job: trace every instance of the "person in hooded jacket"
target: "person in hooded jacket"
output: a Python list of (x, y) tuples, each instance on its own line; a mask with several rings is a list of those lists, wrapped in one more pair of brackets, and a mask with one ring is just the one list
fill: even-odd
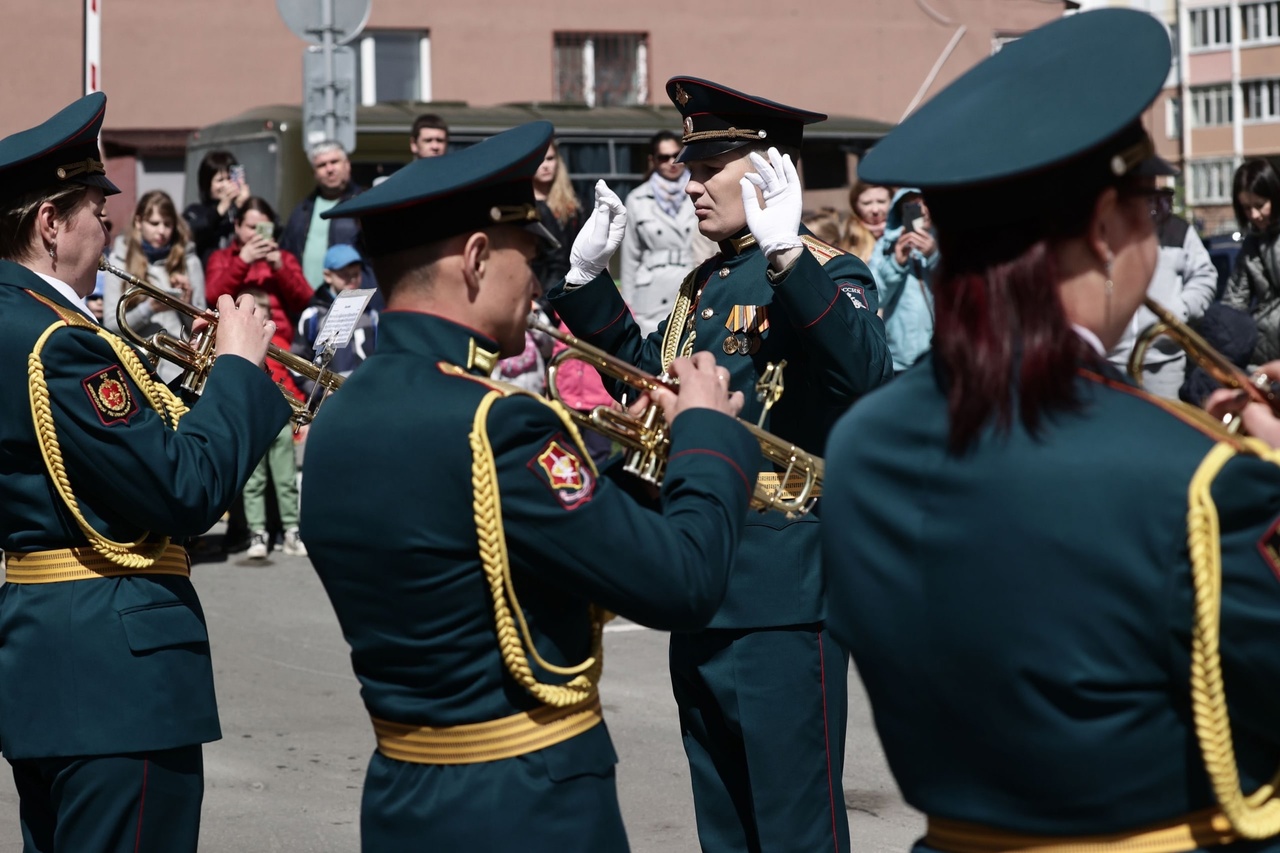
[(1280, 177), (1267, 160), (1256, 159), (1245, 162), (1237, 171), (1233, 180), (1233, 205), (1238, 222), (1246, 234), (1222, 300), (1227, 306), (1248, 311), (1257, 324), (1258, 336), (1251, 361), (1256, 365), (1280, 358)]
[[(880, 313), (884, 321), (886, 337), (892, 358), (895, 375), (906, 370), (931, 348), (934, 321), (931, 279), (939, 257), (928, 211), (919, 189), (905, 187), (898, 190), (892, 199), (883, 234), (877, 242), (868, 265), (875, 276), (881, 293)], [(912, 216), (912, 222), (904, 222), (904, 211), (913, 203), (918, 204), (919, 216)]]

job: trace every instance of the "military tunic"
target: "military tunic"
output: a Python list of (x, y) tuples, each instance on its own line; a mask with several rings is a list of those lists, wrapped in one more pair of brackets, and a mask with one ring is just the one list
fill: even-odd
[[(0, 744), (16, 772), (23, 797), (24, 826), (36, 817), (23, 774), (40, 776), (65, 763), (47, 760), (155, 752), (196, 745), (220, 738), (206, 625), (193, 585), (187, 577), (148, 574), (50, 583), (6, 583), (0, 590)], [(53, 424), (71, 490), (87, 523), (111, 539), (128, 542), (147, 530), (179, 540), (202, 533), (218, 520), (290, 412), (264, 371), (239, 357), (217, 359), (200, 402), (173, 428), (149, 403), (106, 340), (90, 328), (62, 327), (49, 334), (40, 352)], [(36, 440), (28, 387), (28, 360), (41, 334), (62, 321), (54, 306), (88, 320), (48, 283), (22, 266), (0, 260), (0, 371), (5, 377), (8, 403), (0, 414), (0, 540), (7, 555), (86, 546), (87, 540), (53, 485)], [(106, 818), (89, 801), (76, 818), (57, 827), (64, 844), (104, 850), (91, 825)], [(199, 785), (198, 746), (193, 772)], [(184, 846), (170, 837), (168, 850)], [(150, 830), (136, 832), (142, 844)]]
[[(536, 650), (553, 666), (573, 665), (592, 654), (592, 604), (662, 629), (691, 629), (707, 623), (722, 599), (756, 466), (755, 441), (715, 411), (691, 410), (677, 418), (661, 514), (640, 507), (607, 478), (598, 478), (578, 440), (549, 403), (487, 379), (487, 367), (468, 353), (496, 347), (478, 333), (431, 314), (390, 310), (381, 316), (379, 349), (331, 400), (310, 433), (303, 483), (302, 533), (352, 650), (353, 666), (371, 717), (414, 726), (453, 727), (498, 720), (541, 706), (507, 666), (495, 630), (495, 606), (481, 554), (475, 504), (482, 490), (475, 465), (492, 460), (512, 583)], [(613, 851), (627, 849), (614, 786), (615, 753), (601, 723), (565, 741), (518, 756), (480, 763), (424, 764), (373, 754), (361, 806), (364, 851), (495, 849)], [(381, 488), (352, 498), (349, 483), (367, 478), (373, 471)], [(473, 442), (483, 427), (493, 451), (477, 455)], [(548, 684), (567, 680), (533, 664), (536, 677)]]
[[(820, 628), (825, 615), (823, 572), (819, 556), (821, 502), (815, 512), (793, 520), (776, 511), (750, 516), (726, 599), (706, 632), (672, 636), (672, 676), (691, 766), (703, 850), (788, 850), (847, 849), (848, 841), (840, 788), (846, 703), (846, 657)], [(664, 338), (669, 352), (708, 351), (731, 373), (730, 388), (744, 392), (746, 403), (740, 417), (755, 423), (763, 410), (754, 389), (767, 364), (785, 360), (784, 393), (765, 419), (763, 428), (820, 455), (830, 428), (853, 401), (887, 380), (893, 374), (871, 274), (859, 259), (823, 244), (804, 231), (806, 248), (790, 269), (776, 276), (746, 230), (693, 272), (683, 291), (690, 303), (645, 339), (607, 274), (577, 289), (556, 288), (548, 295), (573, 334), (655, 375), (665, 368)]]
[[(1018, 423), (1006, 437), (989, 429), (961, 456), (947, 453), (947, 403), (929, 358), (859, 404), (836, 426), (828, 448), (825, 513), (846, 522), (823, 527), (831, 629), (851, 650), (869, 695), (889, 764), (908, 803), (931, 816), (1042, 836), (1094, 835), (1144, 827), (1214, 805), (1192, 722), (1189, 647), (1194, 606), (1188, 546), (1188, 484), (1223, 433), (1197, 417), (1136, 389), (1098, 367), (1082, 367), (1076, 382), (1081, 411), (1052, 416), (1037, 437)], [(1280, 765), (1280, 660), (1275, 639), (1280, 635), (1280, 468), (1242, 454), (1229, 461), (1210, 486), (1220, 519), (1222, 556), (1221, 653), (1235, 749), (1245, 793), (1255, 791)]]

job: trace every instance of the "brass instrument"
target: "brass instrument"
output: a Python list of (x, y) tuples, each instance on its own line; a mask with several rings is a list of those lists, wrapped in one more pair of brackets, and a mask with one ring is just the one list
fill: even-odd
[[(760, 473), (749, 504), (758, 511), (779, 510), (791, 517), (804, 515), (812, 509), (820, 495), (824, 469), (823, 460), (749, 422), (738, 420), (758, 440), (764, 460), (781, 471), (767, 470)], [(658, 406), (651, 404), (638, 414), (603, 405), (585, 413), (566, 407), (576, 423), (604, 435), (621, 444), (628, 452), (622, 469), (653, 485), (661, 485), (666, 465), (670, 440), (667, 425)], [(581, 360), (601, 373), (643, 392), (664, 388), (675, 390), (678, 380), (665, 376), (655, 377), (612, 355), (531, 316), (530, 328), (548, 335), (568, 347), (552, 357), (547, 366), (547, 382), (549, 397), (563, 404), (556, 381), (558, 367), (567, 360)]]
[[(1196, 364), (1223, 386), (1244, 391), (1253, 401), (1268, 405), (1275, 412), (1280, 415), (1280, 399), (1270, 380), (1263, 374), (1249, 375), (1215, 349), (1194, 330), (1182, 322), (1163, 306), (1149, 297), (1144, 297), (1144, 304), (1157, 318), (1157, 322), (1144, 329), (1137, 339), (1128, 363), (1128, 372), (1138, 386), (1142, 386), (1142, 373), (1146, 352), (1157, 337), (1165, 334), (1181, 347)], [(1223, 423), (1232, 434), (1238, 432), (1242, 425), (1241, 419), (1229, 414)]]
[[(161, 358), (185, 369), (179, 385), (182, 389), (198, 396), (201, 392), (216, 358), (214, 350), (219, 312), (213, 309), (201, 309), (179, 299), (149, 282), (112, 265), (103, 257), (99, 262), (98, 268), (119, 278), (126, 284), (117, 307), (117, 320), (122, 335), (146, 353), (154, 366)], [(311, 422), (325, 398), (342, 385), (345, 377), (326, 369), (334, 350), (328, 349), (317, 355), (315, 364), (272, 343), (268, 345), (267, 357), (315, 383), (308, 400), (300, 401), (281, 386), (281, 392), (293, 410), (292, 419), (297, 429)], [(126, 319), (127, 312), (143, 299), (154, 299), (169, 309), (194, 319), (205, 319), (208, 325), (185, 340), (161, 330), (146, 339), (129, 326)]]

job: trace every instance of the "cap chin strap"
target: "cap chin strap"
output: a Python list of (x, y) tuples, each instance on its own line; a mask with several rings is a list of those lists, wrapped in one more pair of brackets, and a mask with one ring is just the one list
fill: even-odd
[(1149, 158), (1155, 155), (1154, 145), (1149, 138), (1145, 137), (1133, 145), (1113, 155), (1110, 161), (1110, 168), (1115, 177), (1121, 177)]
[(682, 140), (684, 144), (701, 141), (716, 140), (733, 140), (737, 139), (754, 140), (767, 138), (768, 134), (767, 130), (738, 129), (733, 127), (725, 129), (691, 132), (683, 135)]
[(85, 160), (63, 165), (57, 168), (56, 175), (61, 180), (66, 180), (84, 174), (105, 174), (105, 168), (103, 162), (92, 157)]
[(498, 224), (520, 222), (535, 222), (540, 220), (540, 216), (535, 205), (529, 204), (521, 204), (519, 205), (501, 205), (492, 207), (489, 212), (489, 218), (493, 223)]

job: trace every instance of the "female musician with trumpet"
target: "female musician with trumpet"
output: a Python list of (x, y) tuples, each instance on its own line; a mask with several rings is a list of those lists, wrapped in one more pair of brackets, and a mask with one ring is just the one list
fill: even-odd
[(289, 408), (261, 368), (274, 325), (250, 301), (218, 300), (217, 364), (210, 370), (201, 402), (189, 412), (147, 369), (129, 345), (91, 320), (81, 300), (92, 291), (107, 233), (102, 222), (105, 196), (119, 191), (106, 177), (97, 142), (106, 98), (99, 92), (75, 102), (39, 126), (0, 141), (0, 373), (8, 378), (0, 420), (0, 542), (6, 555), (5, 584), (0, 589), (0, 739), (18, 789), (25, 850), (195, 851), (203, 788), (201, 744), (220, 738), (207, 632), (181, 540), (205, 532), (219, 517), (289, 415)]
[[(1106, 365), (1105, 356), (1141, 303), (1156, 265), (1157, 241), (1151, 214), (1155, 174), (1167, 173), (1140, 121), (1164, 83), (1172, 55), (1166, 30), (1145, 12), (1109, 8), (1065, 18), (1025, 35), (954, 82), (880, 142), (859, 165), (862, 179), (924, 187), (941, 247), (933, 354), (852, 409), (834, 429), (826, 454), (824, 553), (832, 629), (853, 653), (870, 699), (888, 762), (907, 801), (928, 815), (928, 829), (915, 849), (956, 853), (1009, 850), (1171, 853), (1240, 842), (1250, 849), (1273, 849), (1280, 830), (1280, 804), (1269, 784), (1280, 762), (1280, 468), (1272, 444), (1231, 436), (1209, 417), (1136, 389)], [(1243, 413), (1255, 435), (1280, 444), (1275, 416), (1252, 405)], [(958, 142), (940, 152), (938, 138)]]

